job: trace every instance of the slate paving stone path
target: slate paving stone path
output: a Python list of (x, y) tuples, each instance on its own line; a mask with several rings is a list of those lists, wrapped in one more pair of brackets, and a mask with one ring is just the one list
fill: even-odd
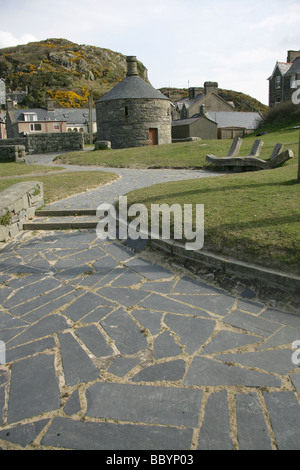
[(6, 346), (6, 361), (0, 365), (0, 448), (7, 450), (14, 449), (145, 450), (173, 450), (256, 449), (300, 449), (300, 368), (292, 362), (293, 341), (300, 340), (300, 316), (270, 308), (262, 302), (239, 298), (180, 269), (151, 251), (134, 252), (117, 241), (99, 241), (94, 230), (26, 232), (0, 250), (0, 338)]

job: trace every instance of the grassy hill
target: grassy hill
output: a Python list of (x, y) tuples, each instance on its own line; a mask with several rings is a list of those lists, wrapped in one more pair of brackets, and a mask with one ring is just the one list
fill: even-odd
[[(236, 111), (247, 112), (259, 112), (263, 115), (265, 115), (269, 107), (265, 105), (259, 101), (252, 97), (244, 93), (231, 90), (227, 90), (219, 88), (218, 91), (220, 97), (226, 101), (233, 102), (235, 107)], [(180, 99), (188, 98), (189, 94), (188, 89), (170, 88), (160, 88), (160, 91), (167, 96), (173, 101), (182, 100)], [(204, 92), (204, 88), (200, 88), (200, 92)]]
[[(87, 106), (89, 95), (92, 87), (94, 102), (101, 97), (126, 76), (126, 55), (106, 49), (88, 45), (79, 45), (65, 39), (48, 39), (43, 41), (8, 48), (0, 49), (0, 77), (5, 79), (6, 87), (12, 91), (28, 89), (28, 93), (24, 104), (28, 106), (43, 106), (47, 97), (51, 96), (55, 101), (56, 106), (67, 107), (83, 107)], [(142, 63), (138, 62), (139, 73), (142, 78), (147, 79), (147, 70)]]
[[(12, 91), (29, 90), (22, 106), (35, 107), (44, 106), (46, 98), (49, 96), (54, 99), (56, 107), (88, 107), (88, 99), (92, 88), (94, 103), (126, 76), (126, 55), (103, 48), (87, 45), (79, 45), (68, 40), (54, 38), (19, 46), (0, 49), (0, 77), (5, 79), (7, 89)], [(258, 101), (249, 96), (239, 92), (219, 89), (219, 95), (227, 101), (233, 101), (238, 111), (259, 111), (263, 113), (268, 108)], [(188, 96), (188, 89), (161, 88), (160, 90), (174, 101)], [(138, 61), (139, 75), (147, 81), (147, 69), (142, 63)]]

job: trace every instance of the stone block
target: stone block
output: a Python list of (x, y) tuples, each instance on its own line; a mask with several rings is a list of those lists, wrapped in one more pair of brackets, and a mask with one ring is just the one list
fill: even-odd
[(9, 234), (11, 238), (12, 236), (12, 238), (19, 234), (19, 228), (17, 223), (15, 223), (9, 226)]
[(23, 209), (23, 198), (21, 198), (19, 199), (15, 201), (14, 201), (13, 205), (15, 214), (19, 212)]
[(9, 234), (9, 230), (7, 226), (0, 225), (0, 242), (6, 241), (7, 237), (8, 239)]
[(97, 141), (95, 144), (95, 150), (100, 150), (111, 149), (111, 142), (106, 140), (102, 140), (104, 141)]
[(35, 209), (36, 211), (35, 207), (29, 207), (26, 212), (26, 218), (29, 219), (33, 219), (35, 215)]

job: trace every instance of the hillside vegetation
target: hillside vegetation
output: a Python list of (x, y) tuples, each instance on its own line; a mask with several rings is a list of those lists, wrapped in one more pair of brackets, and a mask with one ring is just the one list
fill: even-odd
[[(87, 45), (79, 45), (68, 40), (54, 38), (8, 48), (0, 49), (0, 77), (5, 79), (6, 87), (12, 91), (19, 91), (27, 89), (28, 93), (22, 106), (35, 107), (43, 107), (48, 96), (54, 99), (56, 107), (87, 107), (92, 88), (94, 103), (126, 76), (126, 55), (103, 48)], [(239, 92), (219, 89), (219, 95), (227, 101), (233, 101), (237, 111), (258, 111), (264, 113), (267, 107), (249, 96)], [(188, 89), (161, 88), (160, 90), (173, 100), (184, 98), (188, 96)], [(138, 68), (140, 76), (147, 81), (147, 68), (138, 60)]]
[[(260, 112), (264, 116), (268, 110), (268, 106), (264, 105), (259, 101), (252, 97), (244, 93), (231, 90), (227, 90), (219, 88), (218, 91), (219, 96), (228, 102), (233, 102), (235, 107), (236, 111), (245, 112)], [(185, 88), (181, 89), (177, 88), (170, 88), (164, 87), (159, 90), (173, 101), (184, 99), (189, 97), (189, 91)], [(204, 87), (201, 91), (204, 92)]]
[[(83, 107), (87, 106), (90, 93), (92, 88), (94, 101), (101, 97), (125, 77), (127, 68), (125, 55), (106, 49), (88, 45), (79, 45), (65, 39), (49, 39), (42, 41), (8, 48), (0, 49), (0, 77), (5, 79), (6, 87), (12, 91), (18, 91), (28, 89), (28, 94), (23, 103), (28, 106), (44, 106), (46, 98), (49, 96), (53, 98), (57, 107)], [(147, 79), (147, 70), (142, 63), (138, 62), (139, 73), (142, 78)]]

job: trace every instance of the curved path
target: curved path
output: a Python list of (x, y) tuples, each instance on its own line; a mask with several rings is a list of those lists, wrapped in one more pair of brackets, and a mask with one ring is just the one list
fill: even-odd
[[(300, 375), (297, 363), (299, 356), (291, 344), (300, 338), (300, 317), (271, 308), (260, 302), (238, 297), (200, 279), (193, 278), (182, 268), (166, 263), (154, 252), (135, 253), (119, 243), (98, 240), (94, 230), (75, 231), (27, 232), (0, 251), (0, 338), (5, 344), (0, 367), (0, 449), (104, 449), (111, 457), (116, 450), (161, 450), (234, 449), (300, 449)], [(121, 170), (122, 178), (111, 185), (87, 194), (87, 202), (82, 195), (63, 201), (60, 206), (78, 204), (99, 204), (134, 188), (175, 177), (169, 171)], [(203, 173), (177, 171), (176, 178), (197, 177)], [(144, 173), (143, 180), (137, 174)]]

